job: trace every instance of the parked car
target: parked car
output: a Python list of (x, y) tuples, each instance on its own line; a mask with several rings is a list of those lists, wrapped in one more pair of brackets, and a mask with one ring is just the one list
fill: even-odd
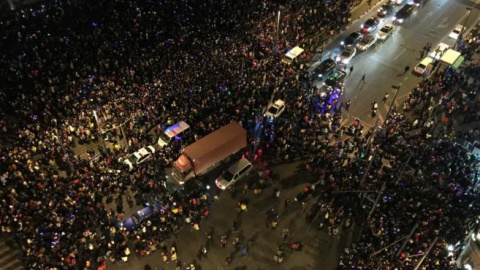
[(375, 17), (371, 17), (362, 24), (361, 27), (363, 33), (370, 33), (376, 29), (379, 23), (379, 20)]
[(314, 69), (313, 74), (314, 78), (322, 80), (328, 76), (335, 70), (336, 66), (336, 64), (334, 60), (332, 59), (327, 59), (322, 62)]
[(340, 54), (337, 59), (337, 61), (342, 63), (343, 64), (348, 64), (351, 60), (356, 54), (356, 49), (352, 46), (348, 46), (344, 48), (344, 49)]
[(337, 70), (330, 76), (325, 80), (324, 85), (325, 85), (332, 88), (339, 88), (341, 91), (343, 88), (343, 83), (345, 76), (346, 78), (346, 73), (340, 70)]
[(134, 166), (135, 166), (144, 162), (152, 158), (153, 158), (153, 154), (155, 153), (155, 148), (152, 146), (147, 146), (147, 147), (139, 149), (139, 150), (130, 155), (126, 158), (123, 161), (124, 164), (128, 165), (130, 171), (133, 170)]
[(358, 32), (353, 32), (348, 36), (347, 36), (344, 40), (340, 42), (340, 45), (345, 47), (350, 45), (354, 46), (362, 39), (363, 35), (362, 33)]
[(236, 162), (232, 165), (226, 170), (225, 170), (219, 178), (217, 178), (215, 182), (218, 188), (224, 190), (228, 188), (234, 184), (236, 182), (243, 178), (251, 171), (253, 166), (247, 159), (243, 158), (240, 159), (240, 160)]
[(450, 48), (450, 46), (444, 43), (440, 43), (436, 48), (436, 49), (431, 51), (429, 55), (430, 57), (435, 59), (438, 60), (440, 59), (444, 52)]
[(418, 74), (423, 76), (429, 64), (433, 63), (434, 59), (430, 57), (425, 57), (421, 62), (414, 67), (414, 71)]
[(385, 40), (392, 35), (394, 28), (395, 27), (391, 24), (387, 24), (379, 30), (379, 31), (376, 35), (377, 38), (381, 40)]
[(389, 15), (393, 13), (393, 5), (391, 4), (383, 4), (379, 9), (377, 13), (377, 17), (382, 18), (384, 18)]
[(265, 115), (266, 117), (275, 118), (279, 117), (283, 112), (285, 109), (285, 103), (284, 101), (279, 99), (270, 105), (266, 111)]
[(368, 34), (370, 35), (365, 35), (362, 39), (357, 45), (357, 49), (363, 51), (367, 50), (370, 47), (377, 41), (377, 39), (374, 35)]
[(454, 39), (457, 40), (459, 36), (462, 32), (464, 30), (464, 26), (460, 24), (457, 24), (450, 34), (449, 33), (449, 37)]

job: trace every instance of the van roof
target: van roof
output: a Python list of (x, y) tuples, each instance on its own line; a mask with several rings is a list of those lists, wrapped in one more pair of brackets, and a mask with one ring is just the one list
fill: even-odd
[(250, 163), (246, 158), (242, 158), (236, 162), (228, 168), (228, 171), (233, 174), (234, 174), (243, 168), (248, 164)]
[(297, 46), (293, 48), (286, 53), (285, 56), (289, 58), (293, 59), (299, 56), (304, 50), (305, 49), (303, 49), (298, 46)]
[(189, 128), (189, 126), (186, 122), (182, 121), (179, 122), (167, 128), (164, 133), (169, 137), (171, 138), (181, 133), (187, 129)]
[(461, 55), (461, 53), (452, 49), (448, 49), (443, 55), (441, 58), (441, 61), (447, 63), (448, 65), (452, 65)]

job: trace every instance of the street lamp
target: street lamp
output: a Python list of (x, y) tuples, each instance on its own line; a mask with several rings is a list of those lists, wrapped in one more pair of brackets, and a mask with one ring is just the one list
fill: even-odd
[(106, 151), (107, 149), (103, 136), (103, 133), (101, 127), (100, 127), (98, 118), (96, 110), (93, 110), (94, 117), (96, 122), (97, 129), (100, 136), (100, 140), (101, 139), (104, 150)]
[(281, 16), (281, 12), (282, 11), (278, 10), (277, 16), (276, 33), (274, 49), (276, 51), (278, 51), (278, 44), (279, 32), (280, 20)]
[(392, 84), (392, 88), (395, 89), (395, 94), (390, 106), (384, 119), (383, 127), (385, 127), (387, 119), (390, 114), (395, 101), (396, 101), (397, 96), (400, 88), (400, 85), (397, 86), (393, 85)]
[(15, 7), (12, 1), (13, 0), (8, 0), (8, 5), (9, 3), (10, 10), (13, 10), (11, 11), (15, 10)]
[(472, 8), (468, 7), (466, 9), (468, 12), (468, 14), (465, 20), (461, 30), (455, 44), (454, 48), (456, 48), (458, 45), (460, 41), (463, 37), (464, 31), (465, 31), (468, 20), (471, 14)]

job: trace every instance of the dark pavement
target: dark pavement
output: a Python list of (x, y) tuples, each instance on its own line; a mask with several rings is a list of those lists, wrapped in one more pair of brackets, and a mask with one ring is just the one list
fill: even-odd
[[(189, 226), (185, 227), (172, 242), (167, 243), (168, 248), (174, 242), (177, 247), (179, 260), (183, 263), (189, 263), (195, 260), (204, 269), (331, 269), (335, 269), (341, 252), (355, 239), (359, 236), (359, 226), (354, 226), (347, 230), (342, 231), (339, 238), (329, 236), (327, 232), (306, 221), (306, 215), (298, 203), (294, 202), (294, 197), (310, 182), (314, 181), (310, 175), (297, 171), (297, 163), (281, 165), (271, 168), (282, 176), (275, 185), (265, 189), (260, 196), (251, 193), (243, 194), (239, 190), (236, 200), (233, 200), (230, 191), (221, 192), (212, 208), (210, 217), (200, 223), (200, 231), (194, 231)], [(122, 269), (143, 270), (144, 264), (149, 264), (155, 269), (175, 269), (175, 265), (171, 262), (167, 264), (161, 262), (160, 253), (156, 252), (151, 255), (143, 258), (133, 256), (127, 264), (113, 265), (109, 269)], [(282, 227), (286, 227), (291, 231), (289, 241), (301, 241), (305, 245), (303, 251), (287, 251), (286, 259), (283, 264), (277, 265), (273, 263), (273, 256), (278, 246), (283, 243), (282, 236)], [(279, 227), (275, 230), (266, 227), (266, 211), (273, 206), (280, 214)], [(237, 234), (240, 239), (240, 243), (245, 244), (249, 239), (253, 239), (253, 244), (246, 257), (242, 257), (241, 252), (236, 252), (231, 242)], [(207, 234), (213, 228), (214, 232), (213, 243), (208, 252), (208, 258), (199, 259), (195, 256), (207, 241)], [(248, 200), (248, 212), (238, 214), (236, 210), (236, 203), (240, 200)], [(238, 233), (231, 232), (233, 221), (236, 217), (240, 222), (240, 228)], [(223, 234), (229, 234), (227, 247), (223, 249), (220, 244), (220, 239)], [(281, 197), (277, 201), (273, 195), (274, 186), (281, 189)], [(224, 263), (226, 257), (231, 255), (234, 257), (232, 264), (227, 267)], [(313, 198), (306, 203), (306, 212), (317, 199)], [(288, 197), (292, 202), (286, 209), (284, 206), (284, 202)], [(237, 183), (237, 189), (241, 190), (241, 183)], [(324, 189), (319, 184), (317, 189)]]

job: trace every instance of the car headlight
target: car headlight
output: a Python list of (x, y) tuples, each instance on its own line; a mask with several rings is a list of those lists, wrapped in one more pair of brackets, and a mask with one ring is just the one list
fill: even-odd
[(364, 24), (361, 24), (361, 28), (364, 28)]
[(398, 19), (398, 22), (401, 23), (405, 20), (403, 19)]
[(347, 64), (349, 63), (350, 59), (349, 58), (345, 58), (342, 62), (342, 63)]
[(318, 78), (319, 76), (320, 78), (324, 76), (322, 74), (318, 74)]
[(397, 19), (395, 15), (393, 18), (393, 22), (394, 21)]
[(342, 41), (339, 43), (343, 46), (345, 43), (346, 42)]

